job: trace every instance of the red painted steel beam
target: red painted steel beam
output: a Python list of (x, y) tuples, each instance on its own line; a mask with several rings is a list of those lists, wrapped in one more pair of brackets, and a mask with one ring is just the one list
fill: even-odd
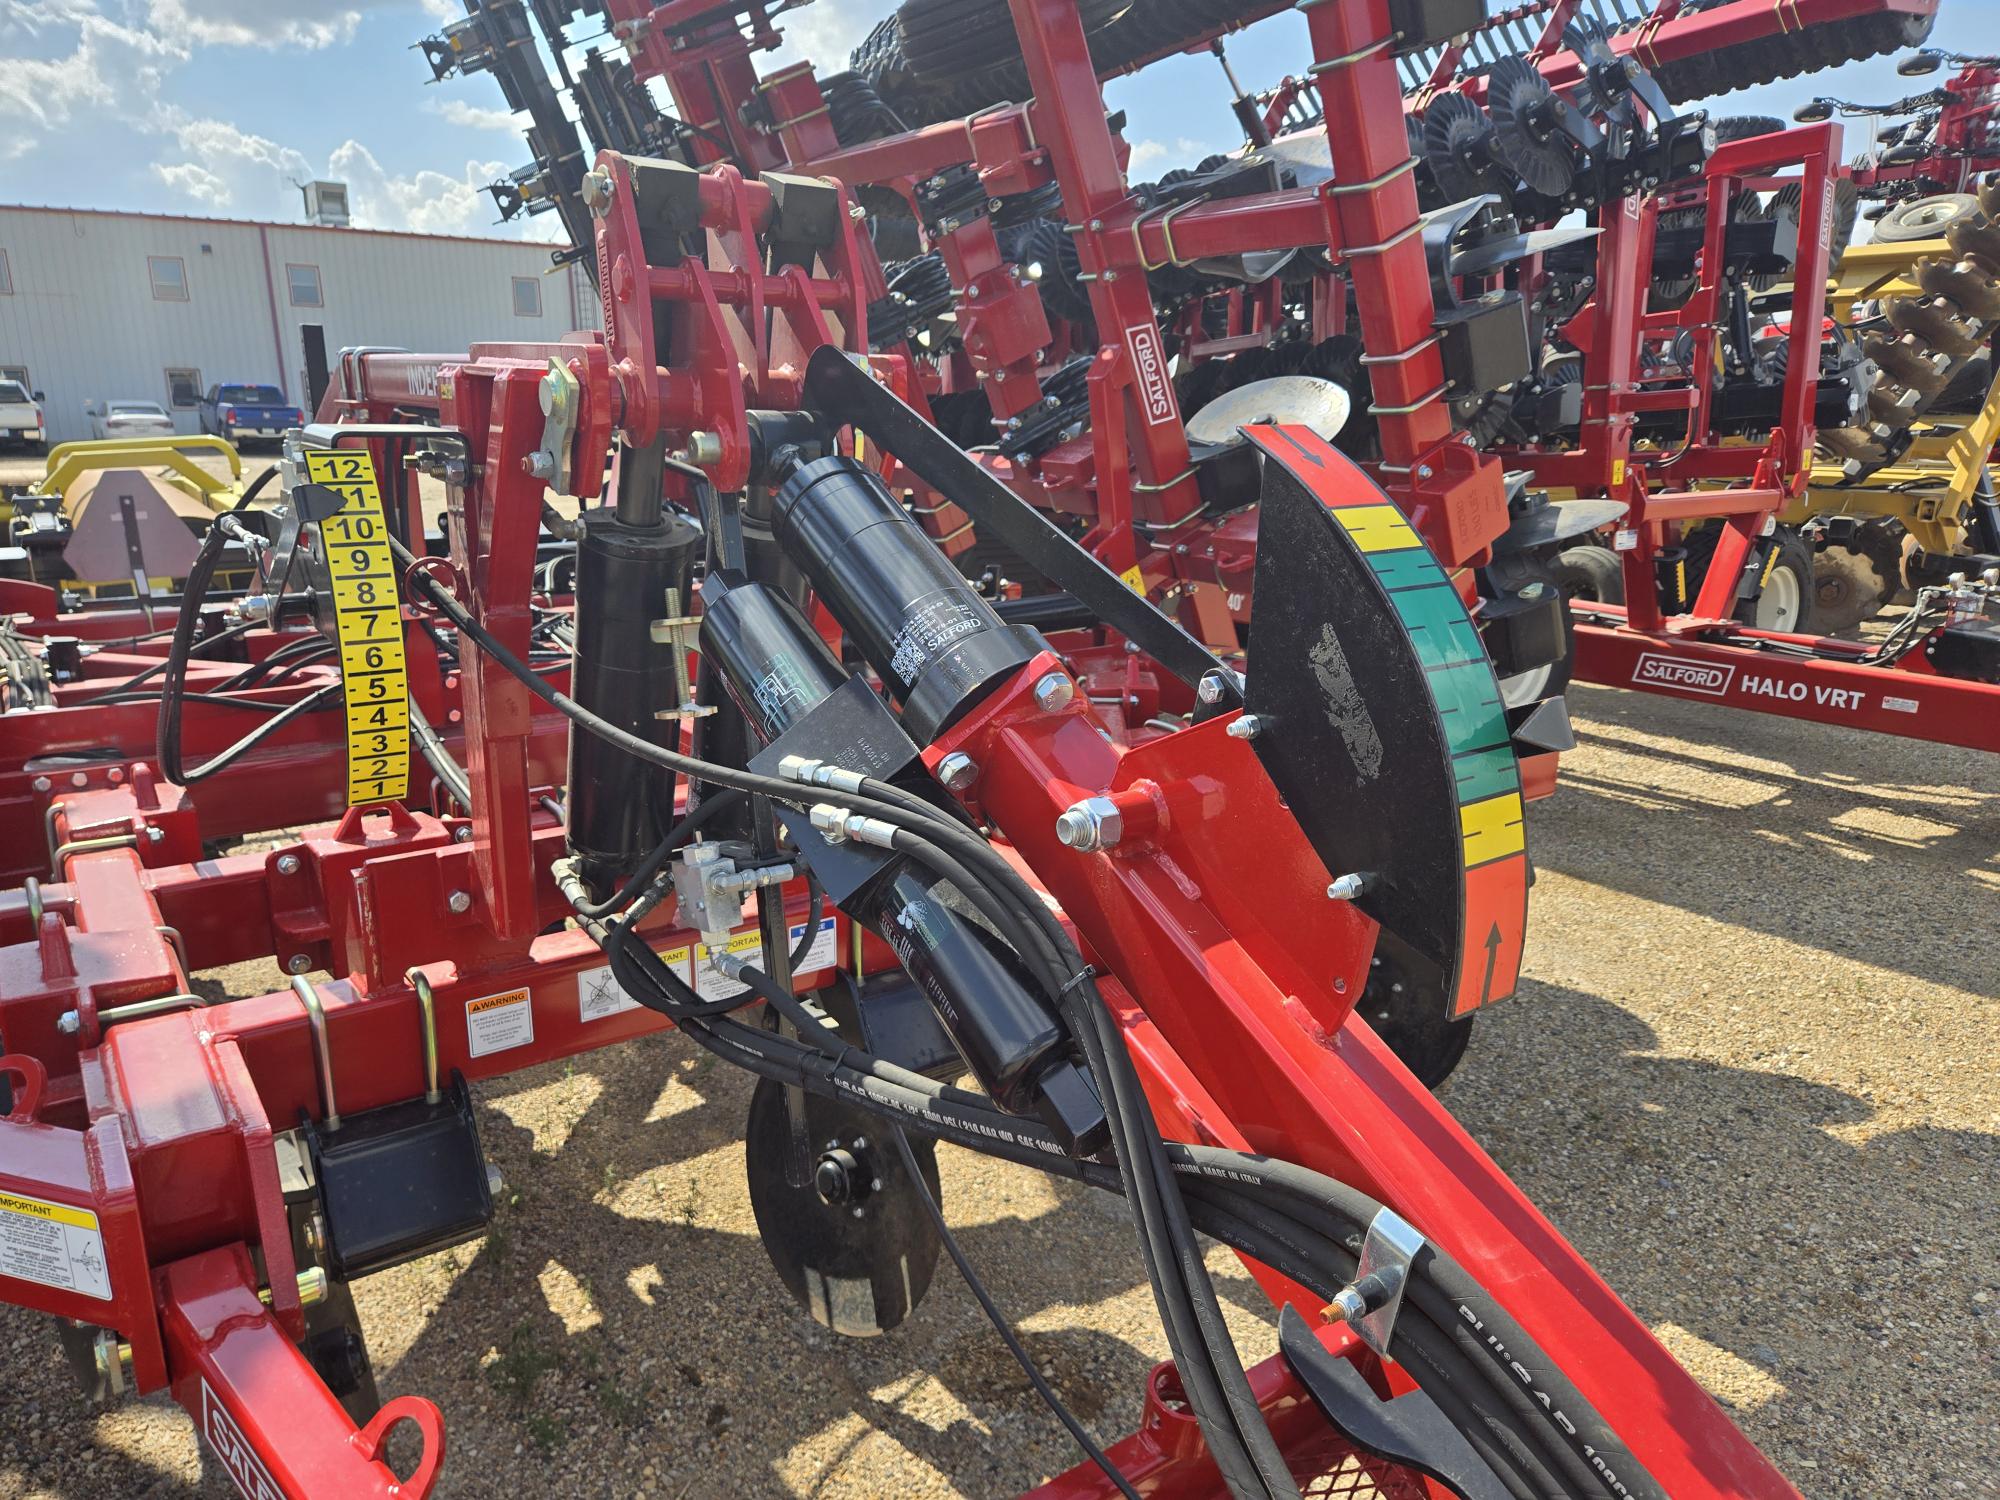
[[(338, 1496), (345, 1500), (426, 1500), (446, 1457), (443, 1418), (431, 1401), (404, 1395), (387, 1402), (365, 1428), (359, 1429), (258, 1297), (258, 1282), (245, 1247), (237, 1245), (199, 1253), (165, 1267), (160, 1273), (163, 1320), (171, 1362), (173, 1398), (191, 1415), (204, 1441), (245, 1496)], [(409, 1479), (400, 1478), (382, 1459), (387, 1431), (405, 1421), (413, 1422), (423, 1435), (423, 1451)]]
[[(1984, 751), (2000, 752), (2000, 686), (1942, 676), (1917, 666), (1870, 665), (1858, 661), (1800, 657), (1727, 644), (1693, 635), (1652, 633), (1622, 626), (1623, 611), (1590, 602), (1576, 605), (1574, 676), (1576, 680)], [(1862, 654), (1867, 644), (1730, 627), (1732, 636)]]

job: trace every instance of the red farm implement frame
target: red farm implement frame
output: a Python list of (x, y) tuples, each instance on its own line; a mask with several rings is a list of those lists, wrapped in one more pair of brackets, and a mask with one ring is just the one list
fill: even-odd
[[(1466, 59), (1440, 8), (1332, 0), (1305, 8), (1330, 180), (1155, 208), (1127, 184), (1087, 30), (1071, 0), (1011, 0), (1029, 101), (844, 147), (809, 68), (759, 78), (772, 7), (607, 1), (639, 76), (666, 78), (692, 142), (687, 164), (605, 153), (571, 163), (606, 331), (553, 344), (481, 344), (460, 357), (358, 351), (344, 359), (304, 445), (367, 453), (376, 475), (411, 460), (446, 481), (450, 557), (380, 563), (407, 596), (404, 641), (425, 715), (462, 746), (465, 818), (397, 804), (355, 806), (264, 853), (202, 860), (223, 790), (110, 760), (45, 799), (54, 879), (0, 898), (0, 1212), (60, 1228), (60, 1266), (0, 1269), (0, 1294), (64, 1320), (101, 1389), (170, 1390), (252, 1492), (423, 1496), (446, 1453), (443, 1417), (414, 1396), (374, 1409), (363, 1372), (332, 1381), (320, 1339), (354, 1335), (349, 1277), (480, 1232), (488, 1192), (463, 1084), (674, 1027), (760, 1075), (795, 1128), (811, 1106), (979, 1148), (1129, 1193), (1145, 1247), (1172, 1244), (1175, 1212), (1243, 1253), (1286, 1310), (1283, 1353), (1251, 1371), (1235, 1403), (1194, 1294), (1161, 1291), (1177, 1359), (1153, 1374), (1143, 1427), (1110, 1457), (1150, 1494), (1285, 1493), (1231, 1451), (1268, 1425), (1272, 1461), (1303, 1481), (1352, 1460), (1388, 1494), (1474, 1493), (1438, 1475), (1438, 1447), (1387, 1450), (1357, 1433), (1378, 1410), (1417, 1396), (1466, 1437), (1489, 1421), (1519, 1426), (1549, 1489), (1574, 1494), (1787, 1497), (1794, 1491), (1355, 1014), (1382, 953), (1413, 953), (1436, 972), (1450, 1018), (1511, 990), (1520, 960), (1527, 867), (1520, 803), (1553, 756), (1516, 763), (1518, 719), (1506, 711), (1473, 614), (1494, 615), (1476, 576), (1514, 523), (1502, 455), (1462, 441), (1439, 305), (1483, 286), (1427, 244), (1405, 123), (1407, 69), (1440, 92)], [(1788, 373), (1768, 435), (1737, 447), (1718, 437), (1705, 386), (1649, 389), (1637, 358), (1649, 332), (1707, 349), (1720, 286), (1697, 286), (1686, 308), (1651, 314), (1639, 299), (1657, 232), (1655, 204), (1621, 193), (1599, 206), (1579, 442), (1539, 457), (1560, 487), (1627, 505), (1634, 623), (1577, 628), (1580, 663), (1605, 639), (1761, 657), (1726, 614), (1763, 518), (1791, 493), (1812, 448), (1811, 366)], [(1170, 377), (1147, 274), (1274, 248), (1324, 255), (1310, 316), (1317, 336), (1344, 329), (1354, 292), (1378, 452), (1365, 469), (1300, 423), (1247, 421), (1245, 504), (1212, 512)], [(992, 979), (1030, 997), (1067, 1043), (977, 1094), (933, 1088), (850, 1041), (814, 1050), (846, 971), (857, 987), (927, 974), (941, 1014), (959, 997), (936, 932), (953, 919), (904, 901), (891, 921), (889, 852), (958, 870), (1029, 976)], [(905, 350), (869, 351), (871, 309), (889, 293), (850, 192), (886, 188), (920, 207), (950, 280), (959, 341), (949, 370)], [(1797, 257), (1821, 285), (1836, 129), (1824, 125), (1723, 149), (1669, 190), (1703, 198), (1705, 264), (1726, 261), (1728, 202), (1797, 166)], [(994, 611), (915, 534), (997, 529), (1092, 617), (1051, 643)], [(536, 686), (539, 527), (549, 486), (594, 501), (579, 529), (572, 703)], [(1067, 398), (1043, 352), (1081, 360), (1077, 432), (1022, 461), (960, 450), (920, 418), (978, 383), (995, 418)], [(990, 213), (1009, 198), (1062, 204), (1096, 338), (1052, 327)], [(1729, 32), (1749, 47), (1788, 33), (1787, 15), (1748, 1), (1680, 14), (1670, 2), (1607, 45), (1651, 63), (1687, 65)], [(386, 1226), (349, 1198), (352, 1144), (416, 1139), (456, 1152), (464, 1169), (411, 1196), (431, 1213)], [(1722, 517), (1711, 573), (1688, 619), (1648, 617), (1665, 526)], [(661, 823), (748, 799), (747, 864), (706, 838), (690, 851), (627, 816), (667, 778)], [(191, 972), (264, 954), (295, 976), (285, 991), (214, 1006), (189, 996)], [(1243, 587), (1297, 602), (1265, 621), (1244, 672), (1218, 561), (1233, 546)], [(847, 1203), (867, 1174), (830, 1147), (794, 1177), (795, 1205)], [(1537, 69), (1565, 87), (1567, 2), (1500, 23), (1534, 22)], [(1230, 322), (1182, 332), (1217, 357), (1279, 310), (1230, 293)], [(1687, 442), (1665, 456), (1632, 446), (1630, 426), (1655, 409), (1686, 413)], [(418, 1470), (400, 1479), (381, 1460), (389, 1428), (410, 1419), (424, 1435)], [(1826, 3), (1830, 25), (1929, 14), (1924, 4)], [(424, 685), (432, 629), (456, 631), (457, 680)], [(1115, 1480), (1085, 1464), (1045, 1488), (1064, 1499), (1116, 1492)], [(902, 709), (900, 720), (823, 641), (854, 653)], [(1487, 1470), (1513, 1462), (1515, 1432), (1471, 1454)], [(318, 630), (340, 629), (340, 582), (329, 571)], [(1547, 241), (1523, 240), (1519, 273), (1533, 292)], [(585, 805), (604, 786), (640, 788), (631, 807)], [(1173, 733), (1139, 732), (1155, 711), (1186, 715)]]
[[(776, 538), (807, 567), (829, 621), (878, 660), (931, 767), (1005, 837), (1082, 944), (1075, 984), (1097, 994), (1142, 1093), (1193, 1171), (1183, 1190), (1201, 1225), (1250, 1243), (1258, 1279), (1292, 1312), (1285, 1354), (1252, 1371), (1246, 1391), (1301, 1479), (1349, 1462), (1358, 1444), (1325, 1415), (1410, 1389), (1406, 1373), (1369, 1352), (1429, 1317), (1469, 1379), (1489, 1381), (1579, 1490), (1700, 1497), (1794, 1493), (1571, 1248), (1352, 1014), (1382, 921), (1447, 912), (1447, 961), (1479, 996), (1506, 987), (1518, 957), (1524, 868), (1517, 787), (1492, 681), (1456, 588), (1363, 472), (1306, 429), (1260, 428), (1265, 524), (1290, 530), (1260, 561), (1267, 587), (1297, 586), (1307, 570), (1346, 569), (1351, 588), (1424, 590), (1436, 666), (1483, 678), (1489, 739), (1475, 767), (1438, 735), (1418, 754), (1381, 718), (1383, 774), (1431, 776), (1426, 796), (1383, 786), (1368, 795), (1406, 806), (1362, 871), (1339, 877), (1344, 829), (1314, 773), (1340, 741), (1288, 703), (1315, 671), (1317, 633), (1264, 640), (1244, 684), (1077, 548), (1057, 572), (1120, 619), (1163, 667), (1217, 686), (1195, 726), (1132, 746), (1109, 734), (1056, 655), (997, 621), (906, 678), (892, 662), (936, 637), (874, 630), (867, 597), (835, 588), (848, 566), (801, 517), (822, 484), (900, 511), (846, 447), (797, 468), (789, 445), (846, 427), (973, 511), (1002, 514), (988, 477), (852, 364), (825, 310), (858, 310), (862, 283), (844, 191), (781, 173), (694, 172), (604, 156), (593, 189), (609, 334), (555, 345), (487, 345), (437, 370), (438, 429), (396, 431), (450, 486), (452, 557), (399, 568), (405, 587), (458, 628), (469, 820), (366, 805), (265, 853), (190, 864), (202, 796), (141, 774), (65, 797), (54, 821), (63, 880), (0, 902), (0, 1018), (14, 1094), (0, 1130), (0, 1192), (65, 1230), (63, 1272), (0, 1273), (8, 1299), (65, 1318), (106, 1385), (173, 1391), (236, 1478), (298, 1495), (426, 1495), (444, 1459), (443, 1417), (419, 1397), (397, 1397), (359, 1424), (322, 1380), (311, 1338), (351, 1317), (339, 1265), (359, 1258), (336, 1185), (344, 1130), (374, 1143), (451, 1118), (461, 1083), (651, 1033), (670, 1023), (655, 1001), (602, 1003), (604, 955), (586, 930), (551, 925), (575, 907), (578, 797), (609, 762), (579, 773), (572, 743), (567, 829), (548, 808), (533, 753), (529, 652), (538, 522), (549, 475), (594, 499), (614, 429), (619, 512), (648, 494), (640, 431), (678, 434), (704, 462), (668, 470), (702, 517), (712, 551), (702, 661), (732, 671), (717, 611), (761, 585), (731, 581), (742, 544), (703, 470), (777, 489)], [(892, 950), (842, 912), (828, 945), (782, 961), (820, 910), (789, 861), (737, 892), (763, 891), (748, 936), (773, 974), (721, 955), (711, 885), (630, 921), (646, 960), (685, 977), (811, 991), (848, 952), (862, 974), (894, 972)], [(1316, 1214), (1373, 1194), (1358, 1229), (1405, 1246), (1393, 1278), (1413, 1299), (1384, 1326), (1381, 1281), (1326, 1285), (1316, 1253), (1257, 1238), (1260, 1168), (1244, 1149), (1328, 1175)], [(1187, 1358), (1154, 1374), (1144, 1427), (1111, 1457), (1153, 1494), (1214, 1494), (1233, 1468), (1209, 1446), (1211, 1419)], [(1105, 1182), (1029, 1118), (944, 1090), (911, 1124)], [(699, 367), (655, 363), (654, 332), (700, 348), (704, 312), (764, 324), (744, 383), (704, 386)], [(263, 953), (299, 971), (290, 990), (206, 1007), (187, 998), (189, 972)], [(1434, 679), (1413, 632), (1392, 637), (1356, 685), (1408, 698)], [(332, 407), (418, 386), (422, 359), (380, 353), (355, 359)], [(784, 1058), (785, 1035), (720, 1019), (712, 1006), (673, 1013), (688, 1034)], [(797, 754), (777, 763), (804, 804), (872, 783)], [(1379, 1449), (1352, 1458), (1392, 1494), (1450, 1492)], [(843, 836), (797, 834), (801, 852), (881, 838), (873, 818), (821, 803)], [(400, 1480), (380, 1459), (387, 1429), (407, 1419), (424, 1437), (419, 1469)], [(380, 450), (384, 429), (367, 421), (315, 426), (307, 443)], [(765, 1074), (840, 1097), (851, 1045), (807, 1071)], [(680, 254), (692, 231), (742, 236), (723, 269)], [(1479, 1277), (1440, 1303), (1421, 1290), (1455, 1256)], [(695, 437), (749, 398), (743, 449)], [(578, 693), (594, 611), (615, 605), (578, 581)], [(1053, 1481), (1050, 1495), (1110, 1494), (1111, 1480), (1089, 1467)], [(1340, 1397), (1328, 1363), (1374, 1372), (1380, 1391)], [(656, 672), (685, 649), (675, 621), (651, 633)], [(909, 384), (895, 356), (868, 361), (890, 391)], [(756, 696), (767, 732), (791, 699)], [(1335, 1293), (1354, 1299), (1349, 1323), (1325, 1318)], [(936, 555), (907, 524), (903, 557)], [(976, 596), (931, 574), (970, 614)]]

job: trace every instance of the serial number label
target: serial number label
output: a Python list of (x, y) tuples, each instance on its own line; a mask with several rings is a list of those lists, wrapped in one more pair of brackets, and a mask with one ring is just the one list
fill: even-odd
[(109, 1301), (112, 1294), (98, 1217), (88, 1210), (13, 1194), (0, 1193), (0, 1274)]
[(305, 455), (308, 479), (343, 496), (343, 509), (319, 523), (320, 542), (328, 559), (346, 701), (348, 806), (360, 806), (401, 799), (407, 794), (409, 767), (408, 683), (395, 567), (372, 460), (364, 450), (310, 450)]

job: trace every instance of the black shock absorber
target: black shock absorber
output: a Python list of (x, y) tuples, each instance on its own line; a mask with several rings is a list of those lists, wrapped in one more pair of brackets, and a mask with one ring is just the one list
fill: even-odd
[(1043, 643), (1031, 628), (1007, 625), (958, 573), (872, 471), (847, 456), (835, 455), (787, 468), (782, 453), (774, 466), (784, 477), (775, 494), (775, 533), (786, 554), (802, 568), (817, 594), (903, 708), (903, 723), (917, 743), (928, 743), (1034, 658)]
[[(668, 613), (669, 589), (687, 607), (698, 529), (678, 516), (662, 514), (656, 500), (651, 515), (632, 519), (599, 509), (579, 518), (575, 590), (576, 608), (571, 694), (582, 707), (663, 748), (674, 748), (679, 721), (657, 717), (660, 710), (676, 706), (675, 644), (652, 641), (650, 625)], [(587, 883), (601, 896), (662, 838), (674, 819), (675, 775), (573, 726), (570, 733), (566, 804), (568, 844)]]
[[(854, 918), (883, 936), (922, 991), (983, 1087), (1004, 1109), (1041, 1118), (1080, 1154), (1095, 1154), (1108, 1138), (1102, 1107), (1088, 1078), (1070, 1058), (1066, 1033), (1051, 1007), (1033, 990), (1014, 955), (988, 931), (943, 898), (913, 860), (887, 849), (827, 845), (807, 831), (797, 841), (832, 897)], [(763, 584), (713, 573), (703, 582), (702, 656), (716, 667), (752, 728), (768, 744), (785, 736), (788, 748), (814, 736), (814, 753), (884, 778), (921, 772), (921, 756), (862, 682), (854, 680), (794, 605)], [(880, 722), (871, 724), (864, 695)]]

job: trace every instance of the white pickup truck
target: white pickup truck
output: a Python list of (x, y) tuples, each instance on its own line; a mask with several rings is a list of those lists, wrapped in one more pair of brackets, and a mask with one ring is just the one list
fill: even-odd
[(16, 443), (24, 444), (31, 452), (43, 452), (46, 448), (46, 430), (39, 392), (32, 393), (19, 382), (11, 379), (0, 379), (0, 446)]

